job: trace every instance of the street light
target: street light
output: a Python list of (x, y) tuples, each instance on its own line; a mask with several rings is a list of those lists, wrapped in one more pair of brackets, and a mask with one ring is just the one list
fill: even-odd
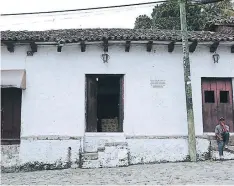
[(218, 63), (220, 57), (219, 54), (218, 54), (215, 52), (212, 57), (213, 57), (214, 63)]
[(110, 57), (107, 53), (105, 53), (101, 55), (102, 59), (104, 63), (108, 63), (108, 61)]

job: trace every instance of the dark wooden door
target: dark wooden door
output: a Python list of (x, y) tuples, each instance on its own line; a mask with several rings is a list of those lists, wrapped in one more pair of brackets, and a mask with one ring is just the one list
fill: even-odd
[(86, 130), (88, 132), (97, 132), (97, 83), (95, 78), (93, 77), (88, 77), (86, 78), (87, 82), (87, 103), (86, 116), (87, 114), (86, 123), (87, 121), (86, 127), (87, 125)]
[(119, 104), (119, 132), (123, 132), (123, 128), (124, 112), (124, 76), (121, 76), (120, 79), (120, 89)]
[(21, 121), (21, 101), (22, 91), (21, 89), (13, 88), (2, 88), (1, 91), (1, 139), (7, 141), (18, 140), (20, 139)]
[(214, 132), (215, 127), (218, 123), (218, 119), (223, 116), (226, 120), (226, 124), (229, 125), (231, 133), (233, 130), (233, 101), (232, 94), (233, 96), (232, 88), (232, 84), (231, 79), (221, 78), (203, 78), (202, 81), (202, 87), (203, 119), (203, 126), (204, 132)]

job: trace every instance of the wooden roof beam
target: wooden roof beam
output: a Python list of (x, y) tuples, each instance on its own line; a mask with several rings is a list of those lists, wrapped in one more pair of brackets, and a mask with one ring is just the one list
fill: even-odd
[(81, 52), (85, 52), (86, 50), (86, 45), (84, 41), (81, 41), (81, 45), (80, 43), (81, 47)]
[(15, 46), (13, 42), (2, 42), (7, 46), (7, 50), (12, 53), (14, 52), (14, 50)]
[(147, 52), (151, 52), (153, 43), (153, 41), (149, 41), (146, 46), (146, 48)]
[(61, 52), (62, 51), (62, 47), (64, 46), (58, 45), (57, 48), (57, 52)]
[(194, 51), (195, 53), (196, 48), (198, 43), (197, 40), (195, 40), (190, 44), (189, 48), (189, 52), (193, 53)]
[(108, 52), (108, 39), (104, 39), (103, 42), (103, 46), (104, 52)]
[(35, 45), (35, 42), (31, 42), (33, 43), (30, 43), (30, 46), (31, 50), (29, 51), (27, 51), (27, 56), (33, 56), (34, 53), (37, 52), (38, 47), (36, 43)]
[(129, 52), (130, 50), (131, 41), (126, 41), (125, 46), (125, 52)]
[(231, 48), (231, 53), (234, 53), (234, 45), (232, 45)]
[(210, 52), (212, 53), (216, 52), (217, 49), (219, 45), (219, 42), (214, 42), (210, 47)]
[(168, 46), (168, 52), (170, 52), (170, 53), (174, 51), (175, 42), (173, 41), (169, 43)]
[(38, 47), (37, 46), (35, 43), (35, 42), (31, 43), (30, 42), (31, 51), (33, 52), (37, 52)]
[(63, 45), (64, 47), (65, 41), (64, 40), (60, 40), (59, 42), (58, 40), (57, 51), (57, 52), (61, 52), (62, 50)]

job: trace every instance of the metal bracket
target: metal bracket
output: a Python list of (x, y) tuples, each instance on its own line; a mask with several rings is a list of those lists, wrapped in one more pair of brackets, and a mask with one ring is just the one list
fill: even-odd
[(34, 52), (32, 51), (27, 51), (27, 56), (33, 56)]

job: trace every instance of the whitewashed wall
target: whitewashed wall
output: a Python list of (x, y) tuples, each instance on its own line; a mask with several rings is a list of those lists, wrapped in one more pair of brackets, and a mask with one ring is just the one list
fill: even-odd
[[(125, 104), (124, 133), (127, 135), (187, 135), (186, 113), (183, 72), (182, 56), (180, 46), (176, 47), (173, 53), (167, 53), (167, 46), (154, 46), (152, 52), (148, 53), (144, 45), (131, 47), (130, 53), (124, 51), (124, 46), (110, 46), (109, 51), (110, 59), (108, 64), (104, 64), (101, 58), (102, 48), (98, 46), (87, 46), (86, 52), (80, 53), (80, 46), (64, 46), (62, 52), (58, 53), (55, 46), (39, 46), (37, 53), (30, 57), (26, 56), (26, 52), (30, 47), (17, 46), (14, 53), (10, 53), (2, 46), (2, 69), (26, 69), (27, 77), (27, 89), (23, 91), (22, 102), (22, 124), (21, 135), (22, 137), (34, 135), (54, 135), (83, 136), (85, 129), (85, 74), (125, 74)], [(194, 109), (196, 129), (196, 135), (203, 135), (202, 113), (201, 84), (201, 77), (234, 77), (234, 56), (230, 52), (230, 48), (220, 46), (218, 52), (220, 55), (220, 60), (218, 64), (214, 64), (208, 47), (204, 46), (199, 46), (195, 52), (191, 55), (192, 80), (194, 101)], [(165, 80), (166, 84), (164, 88), (152, 88), (150, 84), (150, 80)]]
[[(180, 138), (176, 139), (158, 139), (154, 138), (156, 139), (128, 139), (127, 141), (129, 146), (129, 150), (130, 158), (129, 156), (130, 164), (148, 163), (165, 162), (172, 162), (185, 161), (188, 157), (188, 143), (187, 139)], [(198, 158), (200, 160), (206, 160), (207, 158), (207, 154), (209, 154), (209, 140), (205, 139), (196, 139), (196, 143)]]
[(209, 52), (209, 47), (207, 46), (201, 46), (195, 50), (197, 51), (190, 55), (191, 63), (191, 73), (193, 93), (194, 115), (195, 122), (196, 126), (195, 125), (196, 134), (198, 135), (202, 135), (203, 133), (203, 126), (202, 105), (201, 83), (201, 77), (224, 77), (233, 78), (233, 83), (234, 81), (234, 54), (230, 52), (230, 46), (225, 46), (221, 45), (217, 50), (217, 52), (220, 56), (219, 62), (214, 64), (212, 56), (214, 54)]
[(72, 165), (77, 165), (79, 161), (79, 157), (81, 142), (80, 140), (26, 140), (22, 139), (20, 145), (1, 145), (1, 165), (5, 168), (20, 167), (24, 166), (29, 163), (32, 165), (36, 166), (36, 164), (46, 165), (47, 164), (54, 164), (54, 166), (60, 166), (59, 164), (64, 167), (66, 163), (70, 162)]
[[(154, 46), (152, 52), (148, 53), (144, 45), (138, 46), (132, 46), (129, 53), (124, 51), (124, 46), (109, 46), (110, 59), (108, 64), (103, 64), (101, 57), (103, 49), (99, 46), (87, 46), (86, 52), (80, 53), (80, 46), (64, 46), (62, 52), (58, 54), (56, 46), (39, 46), (37, 53), (30, 57), (26, 55), (29, 46), (17, 46), (14, 53), (10, 53), (2, 46), (1, 69), (26, 69), (27, 88), (23, 91), (22, 102), (22, 115), (21, 130), (22, 144), (14, 148), (7, 146), (2, 146), (4, 162), (4, 166), (9, 166), (37, 162), (56, 164), (59, 160), (66, 162), (68, 146), (72, 148), (71, 162), (76, 161), (83, 145), (91, 150), (97, 149), (100, 139), (110, 142), (126, 141), (124, 135), (131, 137), (127, 139), (130, 155), (130, 164), (169, 161), (180, 161), (185, 160), (188, 154), (187, 139), (148, 139), (143, 136), (180, 136), (187, 135), (186, 108), (185, 99), (182, 55), (180, 46), (175, 47), (174, 53), (167, 53), (167, 46)], [(71, 136), (75, 139), (79, 136), (84, 136), (85, 130), (85, 74), (125, 74), (124, 130), (124, 134), (86, 134), (84, 144), (82, 140), (73, 140), (65, 136)], [(234, 55), (230, 53), (230, 48), (221, 46), (217, 51), (220, 55), (220, 60), (218, 64), (214, 64), (209, 48), (205, 46), (199, 46), (191, 56), (192, 80), (196, 135), (203, 135), (201, 85), (201, 77), (234, 77)], [(197, 140), (197, 147), (198, 153), (201, 157), (208, 152), (209, 144), (208, 140)], [(166, 84), (164, 88), (151, 88), (150, 80), (165, 80)], [(39, 139), (48, 136), (63, 136), (66, 140), (53, 139), (49, 140), (31, 140), (27, 137)], [(143, 139), (130, 138), (137, 135)]]
[[(128, 135), (187, 135), (186, 116), (182, 61), (179, 48), (177, 48), (173, 54), (166, 52), (167, 46), (164, 47), (160, 46), (155, 47), (151, 53), (146, 52), (145, 46), (140, 46), (132, 47), (129, 53), (124, 52), (124, 46), (120, 47), (113, 46), (109, 48), (110, 59), (108, 64), (103, 63), (101, 57), (102, 51), (101, 47), (93, 46), (87, 46), (86, 52), (81, 53), (79, 46), (65, 46), (62, 52), (58, 53), (55, 47), (39, 47), (37, 52), (31, 57), (26, 56), (27, 47), (16, 47), (14, 53), (10, 53), (4, 48), (2, 48), (2, 69), (26, 68), (27, 77), (27, 89), (23, 92), (22, 105), (22, 127), (21, 136), (40, 135), (58, 135), (83, 136), (85, 129), (85, 74), (125, 74), (125, 109), (124, 132)], [(162, 80), (166, 80), (166, 86), (161, 89), (155, 89), (150, 86), (150, 79)]]

